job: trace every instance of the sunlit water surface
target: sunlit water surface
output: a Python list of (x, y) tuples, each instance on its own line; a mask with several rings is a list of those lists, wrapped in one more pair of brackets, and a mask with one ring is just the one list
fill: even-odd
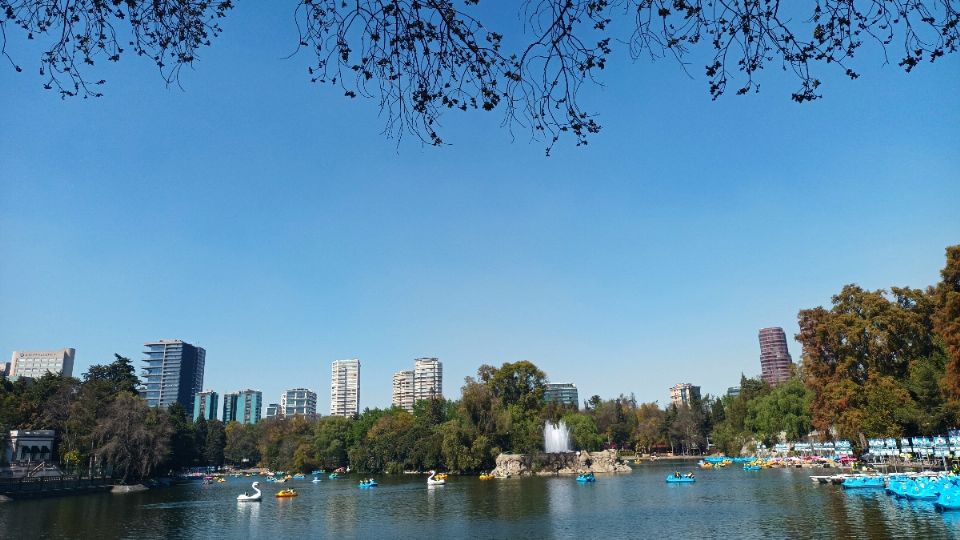
[[(664, 477), (672, 465), (647, 464), (635, 467), (633, 474), (599, 475), (595, 484), (578, 484), (573, 477), (530, 478), (482, 481), (472, 477), (450, 477), (446, 486), (427, 488), (424, 477), (380, 476), (380, 488), (358, 490), (356, 476), (313, 484), (309, 480), (263, 485), (264, 498), (262, 503), (236, 503), (235, 496), (248, 488), (251, 479), (232, 478), (224, 484), (188, 484), (129, 495), (96, 494), (0, 504), (0, 538), (314, 538), (333, 537), (608, 538), (960, 538), (960, 512), (937, 512), (931, 503), (897, 500), (878, 491), (845, 492), (837, 486), (812, 484), (809, 470), (767, 470), (750, 473), (737, 469), (698, 472), (696, 484), (665, 484)], [(299, 497), (279, 500), (273, 496), (282, 487), (296, 487)]]

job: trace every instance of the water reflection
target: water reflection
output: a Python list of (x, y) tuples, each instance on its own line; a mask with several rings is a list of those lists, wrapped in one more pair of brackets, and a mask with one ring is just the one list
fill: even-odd
[(947, 538), (960, 533), (960, 512), (937, 512), (930, 502), (899, 500), (877, 491), (845, 492), (837, 486), (811, 484), (808, 471), (765, 471), (749, 474), (737, 470), (703, 471), (695, 484), (674, 489), (663, 481), (667, 468), (643, 465), (631, 475), (600, 475), (595, 484), (578, 485), (573, 477), (524, 478), (482, 482), (473, 478), (453, 477), (446, 486), (429, 489), (420, 477), (383, 478), (379, 489), (359, 490), (354, 479), (312, 485), (308, 482), (294, 484), (301, 496), (290, 499), (275, 499), (276, 485), (265, 488), (263, 503), (236, 503), (236, 495), (250, 484), (238, 482), (212, 486), (186, 485), (125, 496), (107, 494), (0, 504), (0, 531), (31, 531), (30, 536), (61, 538), (178, 538), (229, 537), (246, 538), (323, 537), (494, 537), (498, 538), (559, 537), (681, 537), (796, 538), (877, 537)]

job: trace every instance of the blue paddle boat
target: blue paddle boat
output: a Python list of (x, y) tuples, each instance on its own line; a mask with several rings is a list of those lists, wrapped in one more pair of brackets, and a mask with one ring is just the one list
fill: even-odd
[(885, 485), (884, 478), (880, 476), (872, 476), (870, 477), (853, 477), (844, 479), (842, 486), (845, 489), (856, 489), (873, 488), (884, 489)]
[(670, 475), (667, 475), (665, 479), (667, 483), (693, 483), (696, 481), (692, 473), (688, 473), (685, 475), (680, 475), (680, 473), (675, 473)]
[(379, 486), (378, 485), (378, 484), (375, 480), (371, 478), (371, 479), (361, 481), (357, 486), (361, 489), (367, 489), (375, 487)]
[(327, 477), (331, 480), (337, 479), (339, 478), (339, 474), (335, 472), (333, 473), (332, 473)]
[(744, 471), (760, 471), (761, 467), (758, 465), (744, 465), (743, 468)]
[(593, 473), (579, 474), (576, 479), (576, 481), (581, 483), (596, 482), (595, 477)]

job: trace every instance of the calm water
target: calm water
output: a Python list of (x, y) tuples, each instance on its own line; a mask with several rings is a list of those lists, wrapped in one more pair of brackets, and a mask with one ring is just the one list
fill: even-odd
[[(703, 538), (726, 537), (753, 538), (960, 538), (960, 512), (940, 513), (931, 504), (897, 500), (878, 492), (844, 492), (837, 486), (816, 486), (809, 480), (810, 470), (768, 470), (750, 473), (739, 470), (698, 471), (698, 482), (688, 485), (668, 485), (663, 481), (669, 465), (640, 465), (629, 475), (599, 475), (596, 484), (579, 485), (573, 478), (525, 478), (482, 482), (474, 478), (451, 478), (446, 486), (427, 488), (422, 477), (380, 477), (380, 488), (358, 490), (356, 477), (313, 484), (306, 480), (265, 486), (263, 503), (237, 503), (234, 498), (251, 483), (246, 478), (205, 486), (198, 483), (128, 495), (101, 494), (0, 504), (0, 538), (244, 538), (393, 537), (568, 538)], [(275, 499), (273, 493), (292, 484), (301, 495), (295, 499)]]

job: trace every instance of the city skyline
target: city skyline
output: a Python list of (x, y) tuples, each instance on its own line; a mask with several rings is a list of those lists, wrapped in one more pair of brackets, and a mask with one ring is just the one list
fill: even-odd
[[(876, 58), (865, 61), (855, 82), (836, 72), (823, 80), (824, 99), (800, 105), (789, 100), (795, 85), (768, 69), (761, 93), (711, 100), (704, 80), (692, 80), (670, 60), (631, 67), (617, 47), (602, 86), (583, 89), (603, 128), (584, 148), (562, 141), (547, 159), (542, 144), (527, 141), (525, 130), (504, 134), (497, 114), (455, 113), (444, 116), (444, 147), (424, 147), (416, 138), (386, 139), (376, 102), (309, 84), (304, 55), (284, 60), (297, 43), (289, 18), (263, 3), (236, 9), (225, 32), (183, 76), (181, 88), (164, 85), (151, 62), (131, 57), (109, 79), (104, 98), (63, 100), (38, 88), (37, 77), (0, 69), (9, 114), (0, 128), (0, 300), (0, 351), (39, 350), (67, 345), (77, 349), (75, 375), (122, 354), (139, 364), (142, 342), (162, 336), (178, 337), (209, 349), (211, 367), (203, 385), (222, 391), (255, 386), (273, 403), (284, 389), (302, 385), (318, 392), (318, 410), (329, 411), (328, 362), (338, 358), (364, 359), (363, 406), (390, 406), (392, 373), (415, 357), (442, 357), (450, 397), (480, 365), (530, 359), (556, 381), (575, 381), (583, 398), (629, 393), (665, 404), (671, 384), (690, 379), (714, 396), (739, 383), (739, 374), (758, 375), (757, 328), (784, 327), (793, 359), (801, 357), (794, 338), (798, 310), (823, 305), (847, 282), (874, 289), (898, 285), (922, 288), (938, 282), (944, 247), (958, 242), (960, 137), (960, 55), (951, 55), (908, 75)], [(177, 263), (146, 264), (146, 255), (174, 252)], [(583, 373), (585, 358), (597, 368)]]

